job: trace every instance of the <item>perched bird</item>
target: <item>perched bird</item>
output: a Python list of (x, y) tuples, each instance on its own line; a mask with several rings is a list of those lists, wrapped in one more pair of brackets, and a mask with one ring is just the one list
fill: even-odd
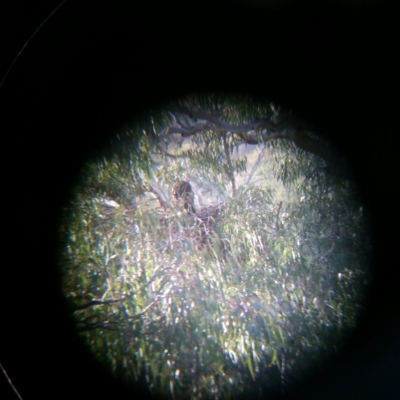
[(188, 212), (192, 213), (196, 212), (194, 205), (194, 193), (191, 184), (187, 181), (179, 181), (174, 185), (173, 192), (174, 200), (175, 204), (183, 204), (184, 209)]

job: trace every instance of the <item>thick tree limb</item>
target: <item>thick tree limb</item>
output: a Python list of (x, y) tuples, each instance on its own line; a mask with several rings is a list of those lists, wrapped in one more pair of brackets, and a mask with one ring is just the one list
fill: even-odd
[(333, 162), (339, 158), (339, 154), (335, 150), (335, 149), (328, 145), (320, 141), (309, 136), (304, 130), (300, 132), (296, 132), (293, 136), (293, 141), (296, 146), (306, 151), (314, 154), (319, 156), (329, 163)]
[[(281, 131), (285, 129), (285, 124), (281, 122), (276, 124), (266, 117), (249, 123), (236, 125), (228, 123), (219, 119), (212, 114), (200, 111), (192, 111), (180, 106), (176, 106), (169, 112), (174, 115), (178, 113), (184, 114), (195, 120), (203, 120), (195, 125), (198, 129), (201, 125), (213, 127), (211, 128), (218, 132), (232, 132), (230, 133), (247, 132), (262, 129), (266, 129), (272, 131)], [(174, 133), (181, 133), (177, 130), (184, 128), (188, 133), (188, 128), (180, 126), (178, 127), (174, 127)]]
[[(237, 137), (242, 142), (253, 145), (276, 139), (284, 139), (291, 140), (298, 148), (316, 155), (325, 160), (326, 165), (322, 170), (327, 173), (345, 179), (350, 179), (351, 177), (343, 157), (329, 144), (310, 136), (304, 124), (290, 116), (286, 118), (284, 123), (281, 119), (272, 117), (270, 118), (263, 118), (244, 124), (232, 124), (221, 120), (217, 117), (209, 113), (201, 111), (193, 111), (179, 105), (175, 105), (169, 111), (174, 118), (174, 126), (167, 128), (164, 138), (171, 134), (179, 133), (184, 137), (189, 137), (205, 130), (211, 130), (218, 133), (224, 134), (229, 132)], [(182, 116), (186, 116), (185, 121)]]

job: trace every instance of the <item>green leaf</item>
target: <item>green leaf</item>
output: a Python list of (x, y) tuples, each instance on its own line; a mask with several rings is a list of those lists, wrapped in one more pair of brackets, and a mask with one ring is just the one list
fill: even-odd
[(103, 265), (106, 266), (107, 266), (109, 259), (109, 250), (108, 245), (106, 245), (104, 246), (103, 255)]
[(250, 355), (249, 354), (246, 358), (248, 368), (250, 373), (253, 380), (254, 382), (255, 380), (255, 375), (253, 367), (252, 360)]

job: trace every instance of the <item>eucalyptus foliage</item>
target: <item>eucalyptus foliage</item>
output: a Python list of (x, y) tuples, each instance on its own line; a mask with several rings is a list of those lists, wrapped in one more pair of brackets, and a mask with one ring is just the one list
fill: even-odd
[[(130, 148), (125, 139), (117, 141), (124, 150), (87, 163), (82, 180), (67, 211), (62, 231), (65, 243), (62, 261), (64, 274), (63, 289), (70, 302), (78, 329), (91, 350), (115, 374), (128, 382), (146, 381), (151, 392), (176, 398), (231, 398), (251, 392), (254, 397), (285, 389), (297, 381), (308, 368), (322, 362), (333, 352), (337, 351), (357, 322), (368, 278), (367, 271), (369, 248), (365, 215), (352, 183), (333, 178), (317, 171), (322, 162), (318, 157), (296, 148), (289, 142), (282, 141), (267, 149), (275, 158), (274, 176), (291, 190), (293, 201), (277, 203), (268, 183), (244, 185), (232, 196), (231, 187), (238, 174), (247, 171), (246, 157), (231, 157), (240, 144), (237, 140), (210, 130), (202, 132), (173, 147), (176, 158), (160, 151), (154, 139), (171, 118), (166, 111), (158, 111), (143, 125), (140, 137)], [(211, 186), (211, 204), (218, 203), (216, 192), (225, 192), (222, 213), (205, 245), (199, 241), (200, 229), (193, 214), (187, 213), (172, 203), (172, 184), (184, 175), (200, 192)], [(206, 110), (233, 123), (243, 123), (252, 118), (269, 116), (269, 108), (237, 99), (194, 97), (184, 100), (187, 106), (197, 110)]]

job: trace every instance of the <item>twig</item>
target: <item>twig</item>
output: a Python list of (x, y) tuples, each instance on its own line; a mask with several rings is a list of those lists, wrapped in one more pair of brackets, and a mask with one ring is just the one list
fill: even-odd
[(10, 385), (16, 394), (18, 396), (19, 400), (23, 400), (23, 399), (13, 384), (6, 371), (0, 362), (0, 367), (2, 370), (4, 374)]
[(276, 225), (276, 231), (279, 231), (279, 216), (282, 204), (282, 200), (279, 204), (278, 211), (277, 210)]
[(315, 261), (314, 265), (321, 261), (325, 258), (331, 253), (332, 253), (335, 248), (336, 244), (336, 241), (333, 241), (331, 246), (326, 252), (319, 256), (317, 260)]
[(141, 316), (146, 313), (148, 309), (149, 309), (153, 306), (161, 299), (165, 297), (165, 295), (158, 295), (155, 300), (154, 300), (149, 304), (140, 312), (132, 316), (126, 318), (129, 319), (137, 319)]
[(223, 134), (223, 144), (228, 166), (227, 173), (228, 177), (231, 182), (232, 190), (232, 197), (236, 197), (236, 185), (231, 156), (229, 150), (226, 134)]
[(262, 150), (259, 154), (257, 161), (254, 164), (247, 180), (246, 185), (249, 185), (250, 182), (253, 176), (253, 175), (258, 167), (259, 164), (264, 154), (267, 147), (265, 143), (264, 146), (264, 148)]
[(76, 306), (73, 309), (73, 311), (75, 311), (91, 307), (91, 306), (98, 305), (110, 304), (118, 302), (125, 300), (123, 297), (119, 299), (111, 299), (102, 301), (98, 300), (94, 300), (89, 302), (82, 305)]
[(102, 322), (94, 323), (87, 325), (79, 327), (77, 329), (82, 332), (83, 331), (87, 331), (91, 330), (100, 329), (112, 331), (121, 331), (121, 329), (119, 328), (115, 328), (108, 326), (108, 324), (112, 324), (119, 325), (119, 323), (115, 322), (104, 321)]
[(157, 145), (155, 147), (160, 150), (160, 152), (171, 158), (175, 158), (175, 159), (179, 158), (183, 158), (187, 156), (184, 154), (173, 154), (169, 152), (168, 151), (163, 149), (159, 144), (155, 144)]

